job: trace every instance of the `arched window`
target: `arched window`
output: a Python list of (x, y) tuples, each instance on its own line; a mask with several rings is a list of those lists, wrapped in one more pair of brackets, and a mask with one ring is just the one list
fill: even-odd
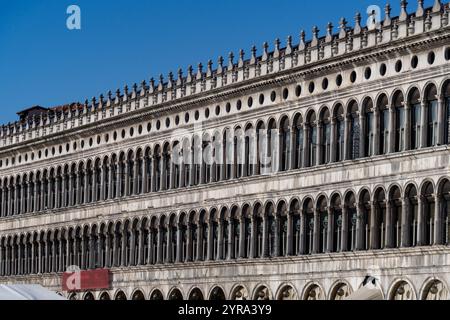
[(316, 116), (314, 112), (311, 112), (308, 117), (307, 119), (306, 128), (307, 139), (308, 143), (307, 146), (308, 150), (306, 151), (308, 156), (307, 159), (307, 163), (304, 164), (308, 167), (310, 167), (315, 166), (317, 162), (316, 160), (317, 150), (317, 136), (318, 132), (317, 127)]
[(348, 141), (349, 159), (352, 160), (356, 159), (360, 157), (360, 124), (358, 110), (358, 104), (354, 101), (348, 106), (347, 117), (349, 125), (349, 134)]
[(293, 163), (292, 168), (294, 169), (298, 169), (303, 167), (303, 161), (304, 157), (303, 152), (304, 145), (303, 128), (303, 122), (302, 117), (300, 114), (296, 114), (294, 118), (292, 130), (292, 138), (294, 142), (294, 153), (292, 159), (293, 159)]
[(256, 161), (255, 160), (255, 154), (254, 150), (255, 150), (254, 146), (255, 140), (254, 132), (253, 128), (251, 124), (250, 124), (246, 127), (244, 135), (244, 157), (243, 161), (244, 165), (244, 173), (243, 171), (244, 176), (253, 176), (254, 174), (254, 169)]
[(410, 93), (408, 99), (408, 104), (410, 108), (409, 112), (411, 117), (411, 131), (409, 139), (410, 139), (410, 149), (415, 150), (419, 148), (421, 143), (421, 136), (422, 132), (421, 125), (421, 115), (422, 111), (421, 110), (420, 93), (418, 89), (414, 88)]
[(426, 99), (427, 116), (426, 117), (426, 147), (436, 146), (438, 141), (438, 106), (436, 86), (432, 85), (426, 91), (425, 97)]
[(387, 96), (383, 94), (378, 100), (377, 105), (378, 114), (379, 132), (378, 154), (387, 154), (389, 151), (389, 113), (388, 100)]
[[(358, 217), (358, 211), (355, 204), (353, 208), (349, 207), (348, 210), (349, 235), (348, 242), (350, 250), (355, 250), (359, 249), (364, 250), (368, 250), (371, 246), (371, 234), (370, 223), (372, 214), (376, 214), (372, 212), (370, 195), (368, 191), (364, 190), (360, 196), (360, 205), (359, 209), (361, 212), (360, 217)], [(360, 242), (358, 247), (358, 236), (361, 242)], [(359, 228), (359, 236), (357, 232)]]
[(256, 235), (255, 236), (255, 257), (258, 258), (262, 258), (263, 256), (264, 227), (263, 222), (264, 224), (262, 208), (260, 204), (256, 204), (254, 208), (253, 214), (254, 214), (255, 231)]
[(402, 230), (402, 210), (405, 210), (402, 207), (402, 202), (401, 195), (400, 191), (398, 187), (393, 187), (390, 193), (389, 202), (389, 206), (391, 211), (390, 214), (390, 224), (391, 222), (390, 228), (387, 228), (388, 237), (387, 246), (389, 248), (401, 248)]
[(304, 202), (303, 206), (303, 210), (305, 225), (304, 240), (303, 238), (304, 246), (304, 254), (312, 254), (313, 252), (314, 230), (314, 205), (312, 200), (307, 198)]
[(318, 229), (319, 233), (318, 235), (319, 239), (319, 245), (316, 253), (323, 253), (327, 251), (328, 241), (328, 230), (329, 226), (327, 206), (327, 202), (325, 197), (321, 197), (318, 202), (317, 206), (317, 210), (319, 215), (319, 225)]
[(422, 193), (421, 191), (422, 199), (423, 210), (422, 217), (423, 215), (422, 225), (418, 227), (423, 230), (421, 233), (424, 236), (420, 244), (421, 245), (428, 246), (433, 244), (434, 236), (434, 217), (435, 207), (434, 188), (431, 182), (427, 182), (422, 188)]
[(276, 247), (276, 243), (277, 229), (276, 220), (274, 215), (275, 213), (272, 204), (269, 204), (266, 208), (266, 214), (267, 236), (267, 241), (266, 239), (268, 246), (267, 253), (269, 257), (275, 257), (277, 256)]
[(291, 137), (289, 125), (289, 120), (286, 116), (281, 120), (280, 125), (279, 132), (280, 138), (279, 136), (280, 154), (280, 171), (283, 172), (289, 170), (289, 163), (291, 155), (290, 151), (291, 141)]
[(202, 183), (207, 184), (211, 182), (211, 166), (213, 162), (212, 153), (212, 147), (210, 137), (207, 133), (203, 136), (202, 147), (202, 175), (203, 179)]
[(404, 97), (402, 92), (399, 91), (394, 94), (393, 102), (394, 114), (395, 119), (394, 120), (394, 152), (400, 152), (405, 150), (405, 138), (406, 140), (405, 133), (406, 123), (404, 103)]
[[(85, 203), (89, 203), (92, 202), (94, 189), (93, 169), (92, 167), (93, 165), (91, 161), (88, 161), (86, 169), (87, 181), (86, 179), (87, 187), (87, 194), (85, 194)], [(52, 185), (53, 185), (52, 181), (51, 184)]]
[(446, 85), (444, 87), (444, 91), (443, 93), (445, 101), (444, 102), (444, 120), (443, 128), (444, 136), (443, 143), (446, 144), (450, 144), (450, 81), (447, 81)]
[(265, 158), (266, 142), (266, 132), (264, 122), (260, 121), (257, 125), (256, 130), (256, 149), (257, 147), (256, 156), (256, 170), (255, 174), (258, 175), (264, 173)]
[(164, 145), (163, 155), (162, 180), (161, 178), (162, 183), (161, 190), (167, 190), (171, 188), (172, 169), (171, 152), (169, 142)]
[(233, 149), (234, 143), (233, 136), (232, 132), (230, 128), (226, 128), (223, 134), (222, 149), (223, 147), (224, 164), (223, 171), (224, 179), (227, 180), (231, 179), (231, 175), (233, 160)]
[(440, 224), (439, 229), (440, 235), (439, 244), (447, 245), (450, 244), (450, 186), (450, 181), (446, 179), (441, 183), (439, 194), (441, 194), (440, 205)]
[(319, 126), (318, 126), (320, 137), (320, 152), (319, 150), (320, 155), (319, 164), (325, 164), (330, 162), (330, 157), (331, 135), (331, 121), (330, 114), (329, 110), (326, 108), (321, 112), (320, 117)]
[(183, 160), (184, 172), (183, 183), (185, 187), (186, 187), (190, 186), (191, 168), (193, 164), (193, 159), (191, 149), (191, 144), (189, 140), (190, 139), (185, 139), (183, 143)]
[(276, 172), (277, 170), (278, 159), (279, 153), (278, 148), (279, 144), (279, 137), (277, 131), (275, 120), (271, 119), (268, 124), (267, 133), (267, 141), (266, 158), (264, 162), (265, 166), (265, 172), (268, 173)]
[(154, 190), (152, 190), (156, 192), (161, 190), (162, 175), (161, 170), (162, 172), (162, 160), (161, 149), (159, 145), (158, 145), (156, 146), (155, 147), (153, 156), (154, 158)]
[(374, 155), (374, 140), (375, 136), (374, 119), (374, 114), (373, 103), (370, 98), (366, 98), (363, 103), (363, 117), (364, 117), (362, 122), (364, 126), (363, 130), (364, 142), (364, 156), (369, 157)]
[(134, 193), (137, 194), (141, 194), (143, 191), (143, 185), (144, 183), (143, 178), (144, 161), (142, 151), (140, 148), (136, 153), (136, 163), (135, 167), (137, 180), (135, 183), (135, 188)]
[(387, 204), (386, 200), (386, 196), (384, 190), (380, 188), (375, 192), (374, 201), (375, 202), (374, 209), (375, 211), (371, 214), (374, 214), (374, 218), (375, 224), (373, 227), (373, 232), (371, 241), (371, 249), (385, 249), (387, 245), (386, 238), (387, 240), (386, 233), (388, 231), (386, 223), (387, 222), (386, 217), (387, 217), (386, 212), (387, 211), (386, 204)]
[(145, 163), (146, 178), (144, 182), (145, 186), (145, 191), (147, 192), (151, 192), (152, 180), (153, 179), (152, 174), (152, 157), (150, 148), (147, 148), (145, 154), (145, 159), (144, 157)]
[(413, 247), (417, 245), (418, 225), (418, 207), (417, 190), (415, 186), (412, 184), (407, 187), (405, 192), (406, 196), (405, 202), (406, 206), (405, 208), (406, 212), (406, 217), (407, 221), (405, 221), (405, 227), (407, 228), (405, 241), (403, 244), (404, 247)]
[(344, 145), (345, 143), (344, 138), (345, 134), (344, 133), (345, 127), (344, 116), (344, 112), (343, 108), (341, 104), (338, 104), (335, 108), (335, 113), (334, 115), (336, 120), (335, 127), (336, 144), (335, 147), (335, 154), (334, 156), (337, 162), (340, 162), (344, 160)]
[(119, 197), (124, 197), (126, 194), (126, 183), (127, 179), (126, 178), (128, 174), (127, 170), (125, 169), (127, 168), (126, 163), (126, 157), (123, 153), (120, 155), (118, 167), (119, 171), (119, 176), (120, 174), (119, 181), (119, 188), (120, 192), (117, 193), (119, 193)]
[(192, 171), (193, 179), (193, 184), (191, 185), (198, 185), (200, 184), (201, 172), (202, 162), (203, 164), (202, 155), (202, 147), (201, 140), (198, 136), (194, 136), (192, 147), (192, 153), (194, 162), (193, 163), (193, 173)]
[(343, 247), (342, 245), (343, 241), (343, 215), (341, 207), (341, 200), (340, 196), (336, 194), (332, 197), (331, 204), (331, 208), (332, 212), (333, 220), (331, 224), (332, 232), (331, 231), (332, 237), (332, 243), (331, 252), (341, 252)]

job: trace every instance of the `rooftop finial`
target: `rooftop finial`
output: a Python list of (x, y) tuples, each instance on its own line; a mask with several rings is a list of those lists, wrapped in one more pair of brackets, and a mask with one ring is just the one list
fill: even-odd
[(197, 73), (196, 78), (197, 80), (201, 80), (203, 75), (203, 67), (202, 63), (198, 63), (197, 69)]
[(300, 50), (304, 50), (306, 45), (305, 43), (306, 35), (305, 31), (303, 30), (301, 30), (300, 35), (299, 51)]
[(354, 34), (360, 34), (361, 32), (361, 16), (360, 12), (357, 12), (355, 15), (355, 21)]
[(257, 49), (255, 45), (253, 45), (251, 49), (251, 55), (250, 64), (255, 64), (256, 62), (256, 57)]
[(212, 75), (212, 67), (213, 63), (211, 59), (209, 61), (208, 59), (207, 68), (207, 77), (211, 77)]
[(333, 29), (333, 24), (330, 22), (329, 21), (327, 25), (326, 42), (330, 42), (332, 41)]
[(228, 69), (232, 69), (234, 65), (233, 59), (234, 61), (234, 56), (233, 52), (229, 52), (228, 59), (229, 57), (228, 62)]
[(312, 37), (311, 46), (315, 47), (316, 45), (317, 47), (318, 42), (318, 38), (319, 30), (317, 26), (314, 26), (312, 29), (312, 35), (313, 35)]
[(442, 8), (442, 5), (440, 0), (435, 0), (434, 3), (432, 10), (432, 12), (440, 12)]
[(280, 42), (279, 38), (276, 38), (274, 44), (274, 57), (279, 57), (280, 53)]
[(241, 49), (240, 48), (239, 55), (238, 67), (243, 67), (244, 63), (244, 51), (245, 50)]
[(391, 7), (389, 3), (387, 3), (385, 7), (385, 19), (383, 23), (384, 26), (389, 26), (391, 23), (391, 16), (390, 18), (391, 11)]
[(339, 38), (341, 39), (346, 37), (347, 30), (347, 22), (345, 18), (343, 16), (340, 20), (339, 25), (340, 23), (340, 29)]
[(399, 18), (399, 21), (406, 21), (408, 16), (407, 11), (407, 5), (409, 3), (405, 0), (401, 0), (400, 6), (401, 4), (401, 10)]
[(286, 54), (290, 54), (292, 51), (292, 36), (289, 35), (287, 38), (286, 53)]
[(222, 56), (219, 56), (218, 61), (217, 73), (220, 74), (223, 72), (223, 62), (224, 60)]
[(265, 61), (267, 60), (268, 56), (268, 44), (269, 43), (265, 42), (263, 44), (263, 51), (262, 60)]
[(417, 9), (415, 15), (417, 17), (422, 17), (424, 13), (424, 10), (423, 6), (424, 0), (418, 0)]
[(182, 85), (183, 77), (183, 72), (181, 68), (179, 68), (177, 74), (177, 85), (180, 85), (178, 86)]

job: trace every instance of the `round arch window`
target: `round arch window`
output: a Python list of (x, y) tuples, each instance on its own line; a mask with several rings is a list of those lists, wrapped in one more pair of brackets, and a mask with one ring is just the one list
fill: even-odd
[(197, 120), (199, 119), (199, 111), (197, 111), (199, 110), (195, 111), (195, 116), (194, 114), (195, 120)]
[(351, 83), (355, 83), (356, 82), (357, 76), (356, 71), (352, 71), (351, 76), (350, 74), (350, 79)]
[(161, 124), (160, 120), (157, 120), (156, 125), (156, 129), (159, 130), (160, 130)]
[(175, 118), (175, 124), (178, 125), (179, 125), (180, 119), (181, 118), (177, 115)]
[(264, 100), (265, 100), (264, 94), (260, 94), (259, 99), (259, 104), (262, 105), (264, 104)]
[(325, 90), (328, 88), (328, 79), (326, 78), (324, 78), (322, 82), (322, 89)]
[(402, 64), (401, 60), (398, 60), (395, 65), (395, 70), (397, 73), (401, 72), (402, 68)]
[(270, 98), (273, 103), (276, 99), (276, 92), (274, 91), (272, 91), (270, 97)]
[(342, 85), (343, 79), (341, 74), (338, 74), (336, 78), (336, 85), (339, 87)]
[(253, 104), (253, 98), (251, 97), (249, 97), (247, 103), (249, 108), (251, 108)]
[(372, 71), (370, 67), (367, 67), (365, 70), (364, 75), (366, 80), (369, 80), (371, 77)]
[(216, 116), (219, 116), (220, 114), (221, 109), (220, 106), (216, 106), (215, 111)]
[(166, 118), (165, 122), (166, 128), (169, 128), (170, 126), (170, 118)]
[(431, 65), (433, 65), (435, 61), (435, 53), (432, 51), (428, 53), (428, 63)]
[(381, 76), (385, 76), (387, 71), (387, 68), (385, 63), (382, 63), (380, 67), (380, 74)]
[(309, 92), (312, 94), (313, 93), (315, 89), (315, 85), (314, 82), (310, 82), (309, 87)]
[(413, 56), (411, 60), (411, 67), (414, 69), (416, 69), (418, 65), (418, 58), (417, 56)]
[(185, 113), (185, 123), (188, 123), (189, 121), (189, 113)]
[(286, 87), (283, 91), (283, 99), (286, 100), (288, 99), (289, 95), (289, 91)]
[(241, 100), (238, 100), (236, 106), (236, 107), (238, 111), (241, 110), (242, 106), (242, 104)]
[(207, 118), (208, 120), (210, 113), (209, 108), (206, 108), (204, 112), (206, 120)]
[(229, 113), (231, 112), (231, 105), (232, 104), (228, 103), (226, 105), (226, 112)]
[(302, 91), (302, 87), (299, 85), (297, 85), (295, 91), (296, 97), (300, 97)]

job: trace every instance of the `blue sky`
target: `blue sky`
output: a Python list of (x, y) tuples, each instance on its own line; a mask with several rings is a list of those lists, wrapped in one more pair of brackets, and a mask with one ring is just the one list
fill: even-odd
[[(142, 0), (39, 0), (0, 0), (1, 7), (0, 18), (0, 124), (17, 120), (15, 113), (32, 105), (53, 106), (88, 99), (124, 87), (151, 77), (158, 78), (162, 72), (165, 76), (170, 71), (176, 72), (179, 67), (186, 71), (188, 65), (196, 66), (201, 61), (205, 66), (209, 58), (216, 62), (219, 55), (227, 56), (231, 50), (236, 54), (242, 47), (248, 56), (252, 44), (256, 45), (260, 54), (263, 41), (268, 41), (272, 49), (275, 38), (281, 38), (283, 45), (288, 35), (292, 35), (296, 45), (300, 30), (305, 29), (309, 38), (313, 26), (318, 25), (323, 35), (327, 22), (331, 21), (336, 28), (342, 15), (352, 24), (355, 13), (359, 10), (364, 16), (368, 5), (379, 5), (384, 8), (386, 0), (324, 0), (318, 1), (284, 0), (187, 0), (164, 1)], [(74, 3), (81, 8), (81, 30), (67, 30), (66, 25), (66, 8)], [(398, 14), (400, 0), (391, 0), (393, 16)], [(416, 1), (410, 0), (409, 11), (416, 10)], [(431, 6), (434, 0), (426, 0), (424, 5)]]

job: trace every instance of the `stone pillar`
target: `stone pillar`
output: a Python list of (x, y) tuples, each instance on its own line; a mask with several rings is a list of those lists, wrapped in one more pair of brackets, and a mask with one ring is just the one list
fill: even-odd
[[(443, 145), (444, 143), (444, 121), (447, 121), (447, 119), (444, 119), (445, 101), (444, 97), (441, 95), (438, 96), (437, 111), (437, 118), (438, 122), (437, 133), (437, 145)], [(441, 239), (443, 238), (438, 238)]]
[(113, 198), (113, 191), (114, 187), (113, 170), (112, 171), (113, 166), (111, 165), (107, 165), (106, 169), (108, 173), (108, 181), (109, 185), (108, 190), (108, 200), (114, 199)]
[(356, 244), (354, 249), (357, 250), (363, 250), (364, 248), (364, 235), (363, 237), (365, 227), (364, 224), (364, 219), (362, 207), (364, 205), (360, 203), (357, 203), (356, 208), (357, 212), (356, 233)]
[(410, 203), (408, 198), (403, 198), (402, 201), (402, 207), (401, 228), (401, 246), (402, 248), (409, 247), (411, 244), (411, 239), (409, 238), (410, 232), (410, 224), (407, 217), (411, 217), (414, 213), (409, 211), (411, 210)]
[(443, 239), (442, 234), (444, 230), (442, 230), (442, 215), (441, 211), (442, 199), (442, 195), (436, 192), (435, 197), (435, 202), (434, 223), (434, 235), (433, 244), (436, 245), (442, 245), (443, 243)]
[(234, 220), (230, 217), (229, 221), (229, 225), (228, 242), (228, 253), (227, 260), (231, 260), (234, 255), (233, 250), (234, 252)]
[(268, 222), (268, 218), (265, 214), (263, 217), (263, 233), (262, 254), (263, 258), (268, 257), (269, 255), (269, 235), (268, 228), (269, 230)]
[(280, 216), (276, 213), (274, 213), (275, 234), (274, 236), (275, 240), (274, 243), (275, 251), (273, 255), (275, 257), (279, 257), (280, 255), (281, 234), (280, 229)]
[(185, 261), (193, 261), (193, 252), (192, 247), (193, 243), (192, 234), (192, 227), (190, 222), (188, 222), (187, 225), (187, 250), (186, 254)]
[(390, 201), (386, 201), (386, 213), (385, 240), (385, 247), (388, 248), (393, 248), (393, 234), (395, 227), (392, 222), (393, 213), (392, 212), (394, 204)]
[(151, 184), (151, 192), (156, 192), (159, 190), (156, 190), (156, 156), (154, 156), (151, 158), (152, 164), (151, 169), (152, 173)]
[[(139, 194), (139, 176), (140, 174), (139, 169), (139, 164), (142, 163), (142, 159), (137, 157), (136, 158), (134, 164), (134, 169), (133, 173), (134, 177), (134, 184), (132, 187), (131, 194), (134, 195), (135, 195)], [(143, 164), (142, 167), (144, 167)], [(142, 179), (142, 174), (141, 177)]]
[(202, 261), (203, 259), (203, 223), (200, 222), (200, 219), (197, 226), (197, 255), (195, 259), (197, 261)]
[(128, 230), (124, 229), (122, 230), (122, 234), (121, 255), (121, 259), (120, 266), (127, 266), (127, 236)]
[(139, 252), (138, 255), (138, 260), (137, 265), (143, 265), (145, 264), (144, 259), (144, 231), (142, 228), (139, 230), (138, 247)]
[[(394, 127), (395, 122), (395, 118), (396, 116), (395, 111), (395, 107), (393, 104), (389, 109), (389, 126), (388, 145), (388, 153), (394, 153), (395, 151), (395, 125)], [(401, 138), (401, 137), (402, 136), (398, 137)]]
[(301, 210), (300, 208), (300, 237), (299, 250), (298, 254), (301, 255), (305, 253), (305, 248), (306, 226), (306, 222), (305, 215), (302, 208)]
[(317, 137), (316, 156), (316, 163), (314, 164), (312, 164), (312, 166), (317, 165), (317, 166), (321, 164), (323, 150), (322, 145), (324, 143), (323, 138), (323, 122), (321, 121), (317, 121)]
[(423, 99), (421, 103), (421, 140), (420, 144), (421, 148), (426, 148), (427, 146), (427, 116), (428, 118), (427, 109), (427, 103), (425, 99)]
[(313, 234), (312, 253), (314, 254), (319, 252), (320, 244), (320, 216), (319, 212), (316, 207), (314, 210), (314, 225)]
[(158, 233), (157, 236), (157, 259), (156, 263), (159, 264), (163, 263), (163, 251), (162, 244), (163, 246), (162, 231), (162, 227), (159, 227)]
[(373, 155), (379, 155), (380, 153), (380, 129), (381, 131), (380, 124), (380, 113), (378, 108), (376, 107), (374, 108), (373, 127), (374, 132), (373, 147)]
[(240, 225), (239, 244), (239, 257), (236, 258), (244, 258), (245, 256), (245, 234), (245, 217), (244, 219), (241, 215), (240, 221)]
[(70, 174), (68, 175), (69, 179), (68, 184), (70, 185), (68, 187), (69, 191), (69, 199), (67, 200), (70, 202), (65, 205), (68, 207), (72, 206), (73, 200), (73, 178), (72, 174)]
[(334, 239), (333, 235), (334, 229), (334, 212), (333, 208), (329, 207), (328, 210), (328, 219), (327, 238), (327, 252), (332, 252), (333, 250), (334, 242), (333, 244)]
[(405, 138), (404, 145), (404, 149), (406, 150), (410, 150), (411, 148), (411, 125), (412, 127), (411, 118), (412, 114), (411, 113), (411, 106), (409, 103), (405, 103), (404, 105), (405, 111), (405, 131), (404, 140)]
[(129, 258), (128, 265), (133, 266), (137, 265), (136, 264), (135, 254), (136, 242), (136, 232), (133, 228), (131, 231), (130, 242), (130, 248), (129, 253), (130, 257)]
[(223, 225), (224, 221), (220, 218), (219, 217), (218, 228), (218, 245), (217, 256), (217, 260), (222, 260), (226, 258), (226, 257), (223, 256), (223, 254), (224, 238), (224, 236), (225, 238)]
[(120, 198), (121, 196), (121, 182), (122, 166), (120, 162), (118, 161), (117, 165), (116, 178), (116, 198)]
[(293, 239), (294, 239), (293, 234), (294, 233), (293, 228), (294, 228), (293, 223), (293, 213), (291, 212), (287, 212), (287, 242), (286, 255), (288, 256), (292, 256), (294, 253), (294, 249), (293, 251), (294, 246)]
[(149, 161), (151, 160), (146, 157), (143, 157), (143, 161), (141, 169), (142, 170), (141, 174), (142, 178), (142, 193), (144, 194), (148, 192), (148, 187), (147, 183), (148, 179), (147, 164), (148, 160)]
[(153, 236), (154, 238), (153, 228), (151, 228), (149, 229), (148, 238), (148, 259), (146, 262), (146, 264), (152, 264), (154, 263), (153, 258), (153, 240), (154, 242)]
[(346, 204), (342, 204), (342, 224), (341, 237), (340, 252), (345, 251), (349, 249), (348, 236), (348, 232), (349, 232), (348, 228), (349, 222), (348, 212), (348, 208)]
[(331, 129), (330, 136), (330, 162), (332, 163), (336, 162), (336, 148), (337, 144), (336, 137), (337, 137), (336, 132), (336, 117), (331, 117), (331, 126), (330, 131)]
[(425, 241), (424, 237), (425, 235), (424, 233), (426, 221), (424, 221), (424, 196), (420, 195), (418, 197), (418, 211), (417, 232), (417, 246), (421, 246), (424, 245)]
[(214, 260), (213, 252), (214, 240), (214, 234), (213, 229), (214, 223), (213, 221), (209, 221), (208, 223), (208, 227), (207, 254), (206, 261), (207, 259), (209, 261)]
[(170, 263), (173, 262), (172, 251), (172, 226), (169, 225), (168, 227), (167, 234), (167, 244), (166, 253), (166, 257), (163, 257), (163, 259), (166, 263)]
[(125, 178), (124, 195), (125, 197), (131, 194), (132, 191), (130, 187), (130, 177), (129, 175), (130, 165), (128, 161), (129, 160), (125, 160), (124, 172), (121, 174), (123, 174)]
[(312, 166), (312, 165), (309, 160), (310, 156), (309, 141), (310, 130), (311, 130), (309, 126), (305, 126), (304, 128), (303, 141), (303, 167), (307, 167)]
[(178, 263), (179, 263), (183, 262), (181, 258), (182, 254), (183, 245), (182, 240), (182, 230), (183, 226), (180, 222), (180, 224), (178, 224), (177, 233), (177, 249), (175, 262)]
[(111, 240), (109, 235), (107, 231), (105, 234), (105, 260), (104, 264), (105, 268), (107, 268), (111, 267), (111, 263), (110, 249), (111, 245), (110, 240)]
[[(98, 264), (96, 265), (100, 268), (103, 268), (105, 264), (104, 263), (104, 257), (103, 252), (104, 254), (103, 247), (104, 238), (103, 240), (103, 234), (98, 234), (97, 247), (97, 260)], [(96, 266), (95, 261), (94, 263), (94, 269)]]
[(344, 117), (344, 161), (347, 160), (349, 160), (350, 150), (349, 134), (350, 126), (350, 121), (348, 116), (346, 114)]

